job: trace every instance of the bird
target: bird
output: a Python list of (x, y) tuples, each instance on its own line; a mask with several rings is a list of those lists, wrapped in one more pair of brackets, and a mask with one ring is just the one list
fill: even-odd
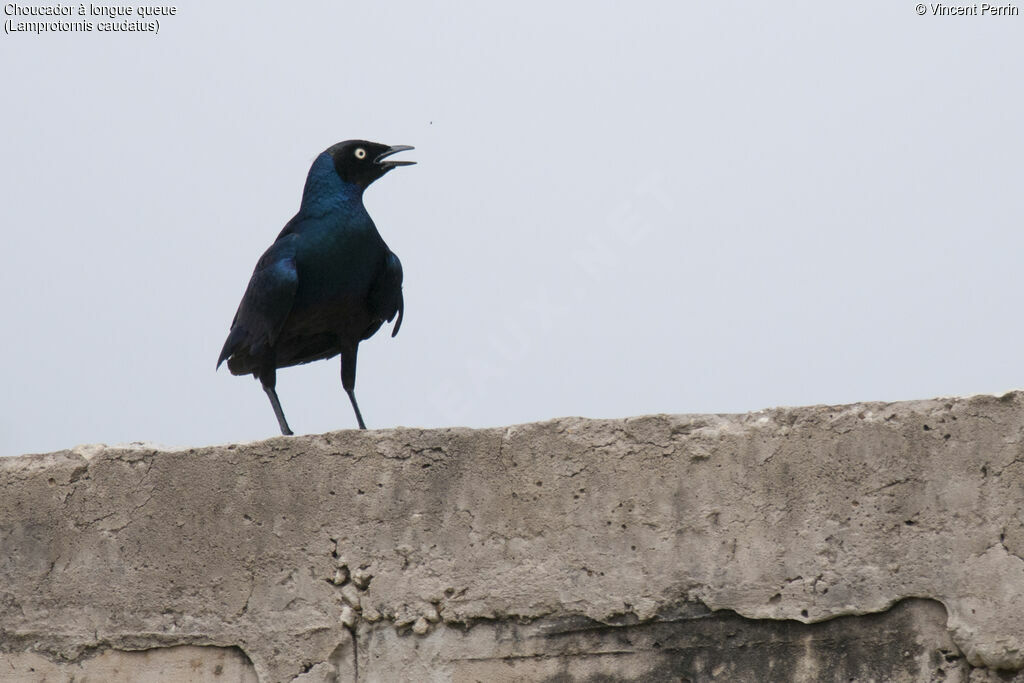
[(391, 159), (394, 154), (414, 149), (407, 145), (390, 146), (364, 140), (347, 140), (331, 146), (315, 158), (306, 178), (299, 210), (285, 225), (274, 242), (259, 258), (232, 322), (217, 362), (217, 370), (225, 360), (232, 375), (250, 375), (259, 380), (272, 406), (282, 434), (292, 435), (276, 392), (276, 370), (340, 355), (341, 382), (354, 410), (359, 429), (367, 429), (354, 394), (358, 344), (374, 335), (386, 323), (395, 320), (391, 336), (398, 335), (404, 313), (402, 263), (386, 244), (362, 202), (367, 187), (393, 169), (416, 162)]

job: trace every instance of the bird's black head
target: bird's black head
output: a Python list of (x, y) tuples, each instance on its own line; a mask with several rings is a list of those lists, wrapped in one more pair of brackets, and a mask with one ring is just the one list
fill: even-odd
[(412, 161), (392, 161), (388, 157), (399, 152), (415, 149), (411, 146), (403, 145), (390, 146), (363, 140), (349, 140), (332, 145), (326, 152), (331, 156), (336, 172), (342, 180), (365, 188), (395, 167), (416, 164)]

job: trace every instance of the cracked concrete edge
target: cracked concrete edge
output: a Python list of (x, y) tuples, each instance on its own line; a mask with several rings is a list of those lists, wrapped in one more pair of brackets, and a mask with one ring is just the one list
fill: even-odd
[[(682, 604), (647, 621), (623, 618), (608, 626), (579, 617), (564, 616), (527, 621), (485, 622), (453, 633), (445, 629), (432, 629), (421, 638), (398, 635), (395, 630), (369, 624), (360, 634), (360, 661), (376, 663), (374, 680), (500, 680), (589, 681), (714, 680), (747, 681), (780, 680), (811, 683), (824, 680), (883, 680), (889, 683), (946, 681), (956, 683), (978, 680), (988, 670), (971, 667), (953, 643), (945, 626), (947, 612), (937, 600), (904, 599), (882, 613), (839, 617), (809, 624), (788, 620), (749, 620), (728, 609), (712, 613), (694, 604)], [(999, 680), (1012, 681), (1004, 673)]]
[[(0, 650), (27, 637), (38, 651), (71, 658), (98, 645), (124, 642), (237, 644), (250, 656), (262, 680), (286, 680), (332, 658), (356, 622), (384, 620), (402, 631), (425, 636), (441, 623), (451, 626), (572, 614), (610, 623), (628, 614), (643, 622), (665, 606), (688, 601), (758, 619), (793, 619), (806, 622), (884, 611), (903, 597), (936, 599), (946, 607), (952, 637), (973, 666), (1007, 670), (1024, 669), (1024, 563), (1018, 555), (1024, 542), (1023, 396), (1015, 391), (1004, 396), (774, 409), (739, 415), (662, 415), (613, 420), (562, 419), (503, 428), (345, 432), (206, 448), (165, 450), (143, 444), (109, 448), (100, 446), (0, 460), (0, 546), (8, 550), (0, 561)], [(370, 576), (362, 590), (344, 590), (355, 570)]]

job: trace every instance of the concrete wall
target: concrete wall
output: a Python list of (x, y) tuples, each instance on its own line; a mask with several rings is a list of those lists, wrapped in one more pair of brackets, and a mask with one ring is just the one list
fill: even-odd
[(0, 681), (356, 681), (433, 680), (1024, 681), (1024, 469), (1024, 394), (1006, 396), (769, 410), (745, 415), (664, 415), (615, 420), (563, 419), (499, 429), (349, 431), (171, 452), (146, 446), (92, 447), (0, 460)]

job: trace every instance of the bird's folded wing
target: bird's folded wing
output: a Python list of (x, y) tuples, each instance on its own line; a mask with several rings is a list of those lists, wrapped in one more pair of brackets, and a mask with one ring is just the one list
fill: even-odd
[(401, 263), (397, 256), (389, 250), (382, 266), (378, 271), (371, 286), (369, 294), (369, 310), (376, 317), (381, 320), (391, 321), (397, 314), (397, 319), (391, 336), (395, 337), (401, 326), (404, 310), (404, 300), (402, 292), (403, 273)]
[(248, 356), (256, 362), (276, 340), (292, 308), (298, 285), (298, 277), (291, 238), (276, 241), (262, 256), (255, 269), (240, 304), (218, 363), (235, 354)]

